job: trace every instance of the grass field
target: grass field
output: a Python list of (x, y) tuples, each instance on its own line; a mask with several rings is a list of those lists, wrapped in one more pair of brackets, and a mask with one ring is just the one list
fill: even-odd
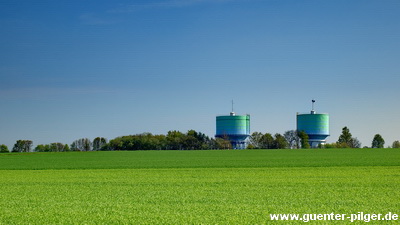
[[(389, 212), (400, 214), (400, 149), (328, 149), (326, 150), (261, 150), (221, 151), (147, 151), (125, 152), (91, 152), (0, 154), (0, 224), (250, 224), (305, 224), (299, 221), (270, 221), (269, 213), (343, 213), (348, 214), (360, 212), (385, 214)], [(349, 224), (349, 221), (315, 221), (308, 224)], [(385, 222), (384, 224), (399, 224), (399, 221)], [(355, 222), (352, 224), (366, 224), (365, 222)], [(381, 221), (367, 224), (382, 224)]]

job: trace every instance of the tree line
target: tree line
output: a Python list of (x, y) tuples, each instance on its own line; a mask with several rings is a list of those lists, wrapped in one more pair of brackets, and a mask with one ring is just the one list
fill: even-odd
[[(185, 133), (173, 130), (175, 131), (170, 131), (165, 135), (154, 135), (150, 133), (145, 133), (118, 137), (109, 141), (103, 137), (98, 137), (93, 140), (86, 138), (77, 139), (70, 145), (56, 142), (48, 144), (40, 144), (33, 148), (33, 142), (30, 140), (18, 140), (14, 145), (11, 152), (56, 152), (79, 151), (102, 151), (125, 150), (195, 150), (218, 149), (230, 149), (233, 147), (227, 138), (211, 138), (203, 133), (191, 130)], [(7, 145), (0, 145), (0, 152), (9, 152)]]
[[(117, 137), (109, 141), (103, 137), (97, 137), (92, 140), (85, 138), (77, 139), (70, 145), (57, 142), (48, 144), (39, 144), (34, 149), (32, 140), (18, 140), (14, 145), (11, 152), (56, 152), (79, 151), (102, 151), (125, 150), (196, 150), (219, 149), (232, 149), (232, 146), (227, 136), (222, 138), (211, 138), (203, 133), (191, 130), (185, 133), (175, 130), (169, 132), (165, 135), (156, 135), (148, 133)], [(310, 148), (308, 140), (308, 136), (304, 131), (290, 130), (282, 134), (277, 133), (273, 135), (269, 133), (253, 132), (248, 139), (247, 149), (305, 149)], [(359, 140), (351, 134), (349, 128), (343, 127), (342, 133), (339, 137), (337, 142), (320, 145), (319, 148), (361, 148), (361, 144)], [(371, 146), (373, 148), (384, 148), (385, 141), (380, 134), (376, 134), (373, 139)], [(0, 153), (10, 152), (6, 145), (0, 145)], [(400, 141), (393, 141), (392, 148), (400, 148)]]
[[(352, 136), (348, 127), (347, 126), (343, 128), (342, 129), (342, 133), (339, 137), (337, 142), (323, 145), (322, 148), (361, 148), (361, 143), (357, 138)], [(380, 134), (376, 134), (373, 139), (371, 144), (371, 148), (384, 148), (385, 142), (383, 138)], [(397, 140), (392, 143), (392, 146), (388, 146), (389, 149), (389, 147), (396, 148), (400, 148), (400, 141)], [(363, 148), (369, 148), (368, 146), (364, 146)]]
[(310, 148), (308, 141), (308, 135), (303, 131), (289, 130), (282, 135), (277, 133), (273, 136), (269, 133), (254, 132), (250, 135), (249, 140), (248, 149), (284, 149), (288, 148), (292, 149), (305, 148), (303, 149)]

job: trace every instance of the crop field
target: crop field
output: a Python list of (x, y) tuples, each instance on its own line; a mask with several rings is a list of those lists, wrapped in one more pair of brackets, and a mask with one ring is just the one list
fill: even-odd
[[(319, 149), (317, 150), (261, 150), (155, 151), (42, 153), (0, 154), (0, 224), (307, 224), (301, 221), (271, 221), (269, 215), (273, 213), (353, 214), (358, 212), (384, 214), (390, 212), (400, 214), (400, 149)], [(368, 223), (361, 221), (357, 221), (351, 224), (399, 224), (400, 221), (372, 221)], [(348, 221), (313, 221), (308, 224), (350, 224)]]

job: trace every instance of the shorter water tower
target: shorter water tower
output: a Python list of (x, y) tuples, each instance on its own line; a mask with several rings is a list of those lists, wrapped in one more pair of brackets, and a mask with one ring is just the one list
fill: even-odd
[(236, 115), (233, 111), (233, 106), (230, 115), (216, 116), (216, 133), (215, 137), (220, 138), (228, 139), (231, 143), (233, 149), (242, 149), (246, 148), (246, 140), (250, 135), (250, 115)]
[(297, 131), (304, 131), (309, 137), (309, 143), (312, 148), (317, 148), (321, 144), (326, 144), (326, 139), (329, 135), (329, 114), (323, 113), (318, 114), (314, 109), (315, 100), (312, 100), (312, 109), (310, 114), (301, 114), (297, 113)]

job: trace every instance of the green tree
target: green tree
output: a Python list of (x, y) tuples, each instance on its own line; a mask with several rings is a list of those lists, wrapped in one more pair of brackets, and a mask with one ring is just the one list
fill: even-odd
[(372, 144), (372, 148), (384, 148), (385, 141), (384, 140), (380, 134), (376, 134), (373, 139)]
[(166, 138), (167, 140), (168, 145), (168, 149), (175, 150), (182, 150), (183, 148), (183, 140), (185, 135), (182, 132), (174, 130), (175, 131), (168, 131)]
[(338, 140), (337, 143), (339, 145), (342, 147), (351, 147), (352, 141), (352, 134), (351, 134), (349, 129), (346, 127), (345, 126), (342, 130), (342, 134), (340, 135)]
[(166, 150), (167, 148), (167, 143), (166, 136), (161, 134), (162, 135), (154, 135), (152, 139), (155, 147), (154, 149), (161, 150)]
[(61, 143), (56, 142), (58, 143), (52, 143), (48, 146), (50, 146), (50, 151), (53, 152), (63, 152), (64, 150), (65, 145)]
[(248, 144), (247, 147), (247, 149), (255, 149), (255, 148), (252, 144)]
[(12, 148), (12, 152), (30, 152), (32, 147), (33, 143), (31, 140), (18, 140), (14, 145), (13, 150)]
[(288, 146), (288, 144), (286, 140), (283, 135), (282, 135), (278, 133), (276, 133), (275, 136), (274, 144), (274, 148), (279, 149), (286, 149)]
[(354, 137), (355, 138), (352, 138), (350, 146), (352, 148), (361, 148), (361, 143), (358, 139)]
[(96, 151), (100, 150), (104, 147), (103, 146), (107, 144), (107, 139), (103, 137), (96, 137), (93, 141), (93, 150)]
[(74, 151), (90, 151), (92, 146), (90, 139), (86, 138), (80, 138), (82, 139), (75, 140), (71, 145), (71, 150)]
[(300, 142), (300, 138), (297, 131), (293, 130), (288, 130), (290, 131), (286, 131), (283, 136), (284, 136), (288, 144), (288, 147), (291, 149), (295, 149), (299, 148)]
[(36, 146), (34, 150), (36, 152), (60, 152), (69, 151), (69, 146), (67, 145), (61, 144), (63, 143), (55, 142), (57, 143), (52, 143), (44, 145), (42, 144)]
[(397, 140), (393, 142), (392, 147), (393, 148), (400, 148), (400, 141)]
[(216, 144), (216, 148), (219, 149), (232, 149), (232, 145), (230, 141), (224, 138), (216, 138), (215, 140)]
[(71, 150), (68, 144), (65, 144), (64, 147), (64, 151), (69, 152), (67, 151), (71, 151)]
[(0, 153), (9, 153), (9, 150), (7, 146), (3, 144), (1, 145), (0, 146)]
[(260, 148), (265, 149), (271, 149), (275, 148), (275, 144), (273, 136), (269, 133), (265, 133), (261, 138), (260, 143)]
[(48, 151), (48, 147), (46, 145), (40, 144), (36, 146), (34, 150), (36, 152), (47, 152)]
[(201, 144), (202, 144), (200, 140), (199, 139), (199, 133), (194, 130), (189, 130), (186, 134), (184, 138), (182, 139), (183, 143), (182, 142), (183, 149), (193, 150), (196, 149), (201, 149)]
[(327, 143), (323, 145), (320, 144), (319, 147), (322, 148), (330, 149), (333, 148), (338, 148), (337, 145), (339, 144), (335, 143)]
[(310, 147), (309, 140), (309, 136), (303, 131), (299, 131), (298, 134), (298, 136), (300, 140), (300, 145), (302, 149), (309, 149)]
[(249, 146), (253, 146), (251, 147), (255, 149), (260, 149), (262, 145), (262, 140), (263, 134), (260, 132), (254, 132), (250, 135), (249, 140), (249, 144), (250, 142)]

